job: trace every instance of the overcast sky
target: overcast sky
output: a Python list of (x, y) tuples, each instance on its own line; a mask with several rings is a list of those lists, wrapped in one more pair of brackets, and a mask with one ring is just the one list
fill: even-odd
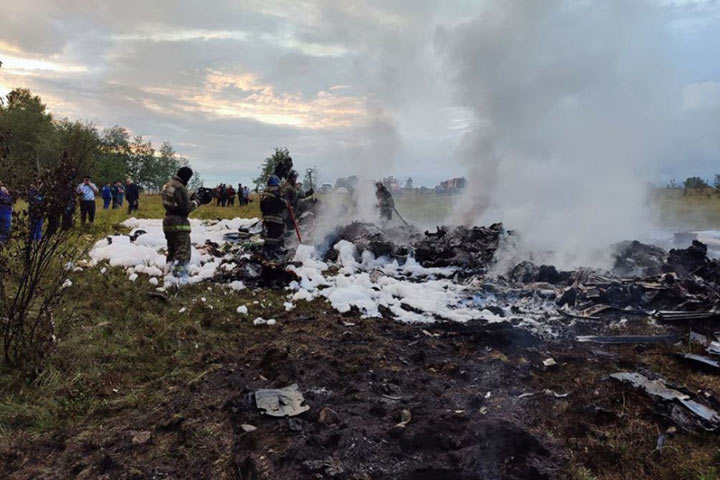
[[(15, 87), (27, 87), (42, 97), (56, 116), (93, 121), (100, 127), (120, 125), (154, 142), (170, 141), (210, 183), (248, 181), (275, 146), (289, 147), (299, 171), (317, 165), (325, 182), (362, 168), (368, 176), (412, 176), (417, 184), (434, 185), (441, 179), (467, 174), (468, 138), (482, 126), (484, 108), (503, 83), (502, 95), (512, 95), (517, 84), (540, 100), (547, 94), (548, 84), (533, 85), (514, 81), (513, 75), (531, 76), (538, 56), (551, 58), (563, 50), (576, 52), (588, 47), (589, 55), (561, 55), (554, 59), (564, 71), (589, 71), (583, 61), (596, 61), (596, 50), (609, 58), (636, 43), (653, 47), (653, 63), (644, 76), (631, 69), (638, 96), (667, 113), (667, 121), (655, 133), (673, 129), (677, 137), (657, 162), (642, 163), (643, 175), (655, 182), (691, 174), (709, 177), (720, 172), (720, 6), (717, 1), (597, 0), (597, 6), (613, 3), (621, 13), (625, 6), (644, 4), (640, 15), (636, 11), (621, 43), (605, 17), (597, 25), (608, 33), (590, 35), (591, 45), (582, 45), (583, 32), (574, 32), (573, 42), (546, 44), (554, 51), (508, 49), (521, 68), (508, 70), (502, 58), (503, 44), (489, 47), (492, 28), (524, 28), (528, 20), (493, 22), (493, 10), (502, 5), (503, 16), (518, 13), (506, 4), (534, 5), (529, 18), (544, 17), (564, 31), (574, 24), (573, 15), (587, 16), (596, 9), (592, 1), (531, 0), (355, 1), (179, 1), (26, 0), (4, 3), (0, 17), (0, 95)], [(582, 103), (582, 80), (557, 83), (569, 92), (549, 92), (564, 105)], [(488, 67), (508, 76), (500, 79), (486, 73), (463, 78), (464, 63), (484, 66), (484, 55), (493, 55)], [(486, 42), (481, 49), (460, 49), (458, 42)], [(532, 29), (531, 34), (551, 36), (555, 25)], [(497, 37), (513, 44), (513, 31), (499, 31)], [(535, 110), (527, 118), (520, 112), (500, 119), (539, 118)], [(690, 122), (676, 112), (694, 112)], [(545, 15), (544, 10), (563, 11), (563, 15)], [(523, 51), (532, 51), (533, 59), (523, 60)], [(593, 29), (593, 21), (585, 21), (582, 28)], [(502, 142), (513, 142), (507, 131)], [(484, 84), (466, 83), (470, 77)], [(676, 123), (694, 125), (689, 130)], [(496, 127), (511, 128), (500, 121)]]

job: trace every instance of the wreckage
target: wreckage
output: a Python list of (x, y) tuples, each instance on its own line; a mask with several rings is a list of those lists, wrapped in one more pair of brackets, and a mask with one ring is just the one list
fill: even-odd
[[(709, 257), (706, 245), (694, 239), (687, 248), (668, 250), (634, 241), (614, 245), (614, 263), (609, 270), (581, 268), (571, 271), (523, 260), (500, 272), (495, 258), (503, 245), (515, 238), (499, 224), (483, 227), (442, 227), (423, 232), (412, 226), (385, 228), (359, 221), (335, 228), (311, 245), (299, 245), (287, 254), (287, 261), (269, 261), (260, 256), (262, 223), (252, 219), (203, 224), (207, 232), (204, 243), (194, 244), (200, 256), (197, 265), (190, 265), (196, 281), (210, 280), (237, 289), (252, 287), (281, 289), (287, 291), (286, 309), (292, 309), (295, 302), (325, 299), (336, 311), (368, 317), (387, 317), (406, 322), (458, 321), (507, 322), (552, 342), (572, 342), (579, 348), (592, 349), (622, 345), (668, 345), (678, 366), (720, 374), (720, 345), (712, 325), (720, 316), (720, 262)], [(620, 372), (610, 377), (637, 389), (658, 402), (656, 414), (684, 430), (717, 430), (719, 409), (712, 394), (692, 396), (643, 366), (638, 372)], [(155, 247), (154, 253), (142, 249), (145, 264), (128, 267), (128, 275), (156, 274), (155, 264), (162, 260), (159, 238), (149, 223), (141, 223), (126, 236), (115, 236), (98, 244), (92, 257), (101, 260), (119, 249)], [(678, 393), (671, 399), (656, 394), (662, 385)], [(109, 257), (110, 264), (129, 266)]]
[[(335, 229), (315, 247), (299, 247), (305, 254), (295, 256), (286, 268), (296, 279), (264, 266), (264, 272), (276, 276), (276, 284), (300, 291), (313, 291), (312, 281), (307, 275), (308, 255), (338, 275), (365, 275), (350, 281), (369, 280), (372, 289), (382, 290), (388, 276), (400, 276), (418, 285), (444, 278), (459, 287), (451, 307), (467, 313), (462, 319), (508, 320), (537, 334), (572, 339), (579, 344), (619, 345), (626, 344), (677, 344), (690, 327), (720, 317), (720, 262), (709, 258), (706, 246), (695, 239), (688, 248), (669, 250), (635, 241), (614, 245), (614, 264), (610, 270), (588, 269), (561, 271), (551, 265), (537, 265), (527, 260), (519, 262), (506, 272), (491, 272), (499, 248), (512, 234), (498, 224), (487, 227), (439, 227), (434, 231), (421, 232), (412, 226), (383, 229), (371, 223), (356, 222)], [(610, 375), (612, 379), (639, 389), (658, 402), (657, 414), (686, 431), (717, 430), (720, 426), (717, 402), (709, 395), (694, 397), (651, 373), (623, 372)], [(396, 305), (376, 297), (380, 308), (375, 310), (363, 304), (368, 298), (360, 297), (346, 302), (344, 311), (355, 309), (365, 315), (386, 314), (402, 320), (427, 318), (452, 319), (438, 312), (404, 300)], [(720, 373), (720, 342), (706, 339), (706, 355), (684, 352), (675, 355), (678, 361), (690, 367)], [(609, 335), (606, 326), (628, 321), (627, 317), (648, 318), (662, 326), (659, 335)], [(262, 266), (261, 260), (245, 255), (238, 266), (219, 275), (218, 280), (229, 281), (238, 277), (251, 284), (258, 276), (257, 271), (248, 273), (248, 261)], [(339, 288), (325, 279), (313, 287), (330, 290)], [(312, 293), (293, 298), (315, 298)], [(322, 295), (333, 303), (333, 295)]]

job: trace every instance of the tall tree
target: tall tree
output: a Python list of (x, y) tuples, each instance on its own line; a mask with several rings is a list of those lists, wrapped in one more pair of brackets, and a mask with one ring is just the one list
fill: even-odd
[(55, 159), (51, 158), (53, 131), (53, 122), (52, 117), (39, 97), (34, 95), (27, 89), (19, 88), (11, 91), (7, 96), (5, 104), (0, 104), (0, 132), (5, 138), (6, 146), (9, 152), (8, 161), (0, 166), (0, 175), (7, 179), (11, 179), (20, 184), (26, 184), (40, 167)]
[(709, 186), (705, 180), (699, 177), (695, 176), (696, 177), (691, 177), (687, 178), (684, 182), (684, 187), (686, 190), (693, 189), (703, 189)]
[(130, 143), (130, 135), (126, 128), (117, 125), (103, 130), (101, 137), (101, 145), (95, 170), (93, 173), (98, 182), (105, 183), (111, 183), (119, 180), (121, 181), (133, 172), (130, 171), (130, 164), (132, 153)]
[(277, 165), (283, 162), (291, 161), (289, 150), (285, 148), (276, 147), (272, 155), (266, 158), (261, 166), (261, 171), (258, 177), (253, 180), (257, 188), (266, 184), (268, 179), (273, 173)]

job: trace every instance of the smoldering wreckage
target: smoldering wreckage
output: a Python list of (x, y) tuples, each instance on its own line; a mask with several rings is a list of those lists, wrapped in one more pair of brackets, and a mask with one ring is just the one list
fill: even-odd
[[(614, 245), (614, 265), (610, 270), (584, 269), (565, 271), (524, 260), (501, 272), (497, 271), (497, 253), (518, 235), (497, 224), (485, 227), (442, 227), (424, 232), (412, 226), (381, 227), (359, 221), (333, 229), (311, 245), (292, 245), (286, 262), (268, 262), (261, 256), (260, 221), (205, 223), (208, 234), (193, 239), (201, 260), (191, 268), (191, 280), (215, 282), (233, 288), (274, 288), (286, 295), (286, 317), (272, 322), (257, 317), (254, 323), (270, 339), (284, 326), (301, 325), (286, 350), (263, 346), (260, 381), (249, 373), (224, 372), (223, 387), (233, 392), (223, 407), (232, 418), (235, 439), (231, 478), (372, 478), (433, 479), (560, 478), (568, 468), (568, 438), (592, 437), (593, 428), (629, 422), (627, 408), (632, 403), (638, 416), (656, 428), (646, 431), (650, 454), (659, 458), (678, 439), (714, 434), (720, 430), (720, 394), (691, 381), (689, 374), (720, 375), (720, 339), (716, 337), (720, 315), (720, 262), (709, 257), (706, 245), (694, 239), (688, 248), (665, 249), (633, 241)], [(114, 261), (107, 247), (113, 244), (153, 246), (151, 221), (130, 221), (131, 235), (117, 235), (95, 247), (94, 260), (127, 267), (131, 264)], [(294, 316), (293, 311), (300, 301), (325, 300), (336, 313), (324, 319)], [(650, 356), (667, 358), (682, 375), (663, 376), (646, 359)], [(613, 457), (606, 453), (580, 459), (599, 468)], [(143, 265), (129, 268), (128, 274), (151, 273), (153, 258), (146, 256)], [(309, 326), (314, 322), (327, 328), (320, 333)]]

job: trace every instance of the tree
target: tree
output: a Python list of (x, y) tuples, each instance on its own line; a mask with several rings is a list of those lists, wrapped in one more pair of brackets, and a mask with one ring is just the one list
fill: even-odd
[(405, 186), (405, 190), (406, 189), (410, 190), (413, 189), (413, 181), (412, 177), (409, 177), (406, 182)]
[(129, 145), (130, 149), (130, 154), (128, 158), (128, 172), (134, 179), (136, 184), (147, 189), (152, 187), (152, 181), (153, 173), (152, 160), (155, 155), (155, 150), (150, 142), (144, 142), (142, 136), (135, 136), (131, 141)]
[(152, 187), (159, 190), (168, 180), (174, 176), (182, 164), (188, 164), (186, 159), (178, 157), (174, 149), (169, 142), (163, 142), (159, 151), (159, 156), (156, 155), (153, 159), (153, 170)]
[(130, 135), (126, 128), (117, 125), (103, 130), (100, 138), (101, 144), (99, 150), (96, 166), (93, 172), (93, 176), (101, 184), (114, 182), (125, 178), (131, 175), (130, 164), (132, 152), (130, 142)]
[(271, 156), (266, 158), (260, 168), (261, 170), (260, 175), (252, 180), (255, 183), (256, 189), (262, 186), (266, 185), (268, 178), (272, 175), (275, 170), (276, 166), (282, 162), (292, 162), (288, 149), (286, 148), (275, 147), (274, 152)]
[(204, 186), (204, 181), (200, 174), (200, 172), (194, 170), (194, 173), (189, 182), (187, 188), (191, 191), (196, 191), (200, 188)]
[(693, 189), (703, 189), (709, 187), (706, 181), (699, 177), (695, 176), (696, 177), (691, 177), (687, 178), (684, 182), (684, 187), (686, 190)]
[(7, 153), (0, 165), (0, 178), (13, 189), (25, 191), (42, 170), (54, 167), (65, 154), (74, 159), (82, 159), (76, 166), (76, 176), (90, 175), (99, 183), (123, 181), (130, 175), (140, 187), (157, 191), (187, 160), (179, 156), (168, 142), (164, 142), (158, 151), (140, 136), (132, 137), (126, 128), (117, 125), (99, 132), (93, 124), (65, 119), (57, 121), (53, 119), (42, 100), (27, 89), (15, 89), (8, 94), (5, 101), (0, 100), (0, 138)]
[(36, 170), (45, 165), (51, 163), (50, 154), (52, 150), (53, 119), (39, 97), (34, 95), (27, 89), (13, 89), (7, 96), (5, 104), (0, 104), (0, 131), (5, 139), (6, 147), (9, 152), (7, 159), (0, 168), (0, 175), (6, 179), (10, 179), (19, 185), (27, 185)]
[(720, 190), (720, 174), (716, 174), (714, 178), (713, 185), (713, 186), (716, 190)]
[[(78, 121), (73, 122), (67, 119), (64, 119), (55, 123), (53, 154), (55, 158), (62, 158), (64, 155), (74, 160), (73, 167), (78, 176), (83, 176), (88, 173), (96, 177), (96, 171), (100, 152), (101, 140), (98, 132), (95, 126), (91, 123), (85, 123)], [(54, 165), (48, 165), (48, 169)], [(55, 160), (52, 164), (58, 163)]]

